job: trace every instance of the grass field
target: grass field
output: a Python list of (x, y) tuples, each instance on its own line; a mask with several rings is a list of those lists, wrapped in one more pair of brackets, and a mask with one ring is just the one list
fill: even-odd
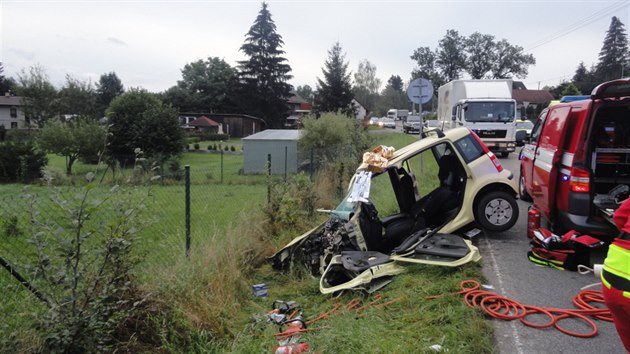
[[(254, 245), (248, 243), (266, 238), (260, 216), (267, 199), (267, 177), (262, 175), (246, 176), (239, 173), (243, 162), (242, 154), (224, 153), (221, 169), (221, 154), (208, 152), (189, 152), (183, 155), (182, 166), (189, 165), (191, 173), (191, 234), (192, 244), (190, 261), (185, 258), (184, 188), (181, 180), (133, 188), (139, 199), (147, 194), (147, 213), (150, 224), (140, 235), (139, 250), (144, 257), (139, 269), (141, 282), (146, 289), (176, 309), (179, 320), (185, 322), (191, 339), (185, 348), (166, 338), (163, 350), (167, 352), (213, 353), (218, 352), (248, 353), (271, 352), (277, 343), (273, 336), (279, 327), (269, 323), (264, 319), (274, 300), (296, 301), (303, 308), (305, 319), (313, 319), (318, 313), (331, 309), (336, 302), (344, 304), (357, 297), (366, 304), (375, 297), (348, 293), (336, 299), (319, 294), (317, 279), (298, 269), (285, 274), (273, 271), (268, 265), (258, 265), (255, 256), (244, 256)], [(461, 281), (468, 278), (481, 279), (480, 265), (472, 264), (457, 269), (423, 266), (405, 266), (406, 271), (380, 292), (383, 299), (395, 300), (387, 306), (369, 306), (361, 313), (345, 310), (330, 318), (319, 321), (303, 337), (315, 352), (333, 353), (366, 352), (375, 353), (430, 352), (430, 345), (439, 344), (453, 353), (493, 353), (491, 327), (479, 313), (468, 308), (457, 295), (435, 300), (425, 300), (424, 296), (456, 291)], [(6, 272), (0, 270), (0, 288), (4, 289), (5, 297), (0, 304), (0, 312), (7, 315), (0, 325), (0, 336), (7, 338), (13, 336), (32, 337), (36, 346), (36, 337), (31, 326), (32, 318), (46, 309)], [(23, 185), (0, 185), (0, 216), (12, 215), (25, 205), (18, 198)], [(26, 235), (11, 238), (4, 232), (0, 239), (0, 256), (21, 261), (28, 244)], [(417, 136), (393, 133), (375, 133), (376, 143), (399, 148), (416, 140)], [(269, 288), (269, 298), (252, 297), (250, 286), (257, 283), (266, 283)], [(306, 229), (283, 234), (271, 241), (278, 247)], [(77, 178), (93, 170), (94, 166), (78, 163), (74, 170)], [(50, 169), (64, 172), (63, 159), (51, 156)], [(236, 270), (241, 264), (225, 265), (244, 261), (251, 262), (252, 270), (240, 275)], [(28, 186), (29, 193), (46, 196), (49, 190), (44, 186)], [(107, 193), (108, 187), (100, 187), (92, 192), (95, 197)], [(62, 187), (70, 195), (79, 187)], [(323, 220), (321, 216), (310, 220), (311, 226)], [(274, 249), (258, 250), (263, 255), (269, 255)], [(1, 348), (0, 353), (11, 352), (13, 348)], [(235, 269), (233, 273), (227, 271), (217, 274), (220, 269)]]

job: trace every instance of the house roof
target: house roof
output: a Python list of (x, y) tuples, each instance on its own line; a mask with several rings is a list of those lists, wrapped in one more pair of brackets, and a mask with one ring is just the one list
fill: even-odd
[(19, 96), (0, 96), (0, 106), (20, 106), (21, 104), (21, 97)]
[(551, 93), (545, 90), (525, 90), (519, 89), (521, 90), (513, 90), (512, 94), (514, 99), (518, 102), (527, 102), (531, 103), (536, 104), (546, 103), (551, 101), (554, 99)]
[(307, 101), (300, 95), (295, 91), (293, 90), (291, 91), (290, 92), (291, 96), (287, 101), (288, 103), (292, 103), (297, 104), (307, 103)]
[(201, 116), (188, 124), (191, 126), (206, 127), (210, 127), (219, 126), (219, 123), (205, 116)]
[(267, 129), (255, 134), (253, 134), (242, 139), (243, 140), (298, 140), (301, 134), (299, 130), (294, 130), (272, 129)]

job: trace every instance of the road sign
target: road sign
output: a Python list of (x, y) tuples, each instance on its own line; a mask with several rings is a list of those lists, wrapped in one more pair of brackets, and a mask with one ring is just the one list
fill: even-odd
[(407, 94), (409, 99), (414, 103), (418, 104), (422, 104), (426, 103), (432, 99), (433, 93), (433, 86), (430, 80), (419, 78), (412, 81), (409, 86), (407, 90)]

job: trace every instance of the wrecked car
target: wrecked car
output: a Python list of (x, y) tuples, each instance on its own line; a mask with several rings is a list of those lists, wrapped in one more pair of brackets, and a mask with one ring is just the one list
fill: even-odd
[(346, 196), (334, 210), (326, 211), (331, 214), (327, 221), (296, 238), (269, 258), (274, 268), (281, 270), (289, 268), (295, 262), (307, 265), (313, 274), (321, 274), (320, 289), (321, 293), (331, 293), (346, 289), (374, 291), (388, 283), (392, 277), (402, 271), (400, 264), (406, 262), (445, 266), (457, 266), (480, 259), (478, 250), (468, 239), (456, 234), (477, 226), (490, 231), (499, 232), (512, 228), (518, 217), (517, 185), (512, 173), (504, 169), (496, 157), (473, 132), (466, 128), (458, 128), (443, 132), (439, 130), (399, 150), (382, 146), (364, 155), (363, 161), (350, 182)]

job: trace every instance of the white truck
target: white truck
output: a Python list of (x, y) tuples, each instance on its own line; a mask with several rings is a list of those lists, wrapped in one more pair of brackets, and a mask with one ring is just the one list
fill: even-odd
[(409, 114), (409, 110), (397, 109), (389, 109), (387, 113), (387, 117), (390, 118), (397, 120), (401, 120), (405, 121), (407, 117)]
[(443, 122), (442, 126), (452, 128), (460, 126), (468, 127), (480, 137), (490, 150), (500, 153), (502, 157), (507, 157), (509, 153), (515, 151), (516, 144), (515, 139), (516, 125), (515, 121), (516, 113), (516, 102), (512, 97), (512, 79), (496, 79), (494, 80), (454, 80), (439, 87), (438, 92), (438, 119)]

